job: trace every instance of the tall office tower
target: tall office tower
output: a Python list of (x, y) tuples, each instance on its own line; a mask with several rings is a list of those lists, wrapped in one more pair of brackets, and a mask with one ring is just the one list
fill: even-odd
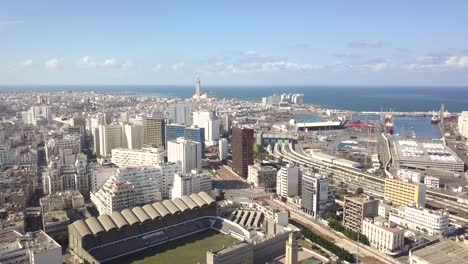
[(458, 128), (460, 135), (461, 135), (466, 138), (468, 138), (468, 111), (463, 111), (458, 119)]
[(143, 126), (135, 124), (127, 124), (124, 126), (125, 144), (129, 149), (141, 149), (143, 144)]
[(219, 160), (222, 161), (227, 159), (228, 155), (228, 143), (227, 139), (223, 138), (220, 138), (219, 141), (218, 148), (219, 156)]
[(398, 206), (407, 206), (413, 203), (424, 206), (426, 202), (426, 187), (424, 184), (417, 182), (413, 182), (409, 179), (385, 178), (384, 195), (384, 199), (392, 202), (393, 205)]
[(191, 126), (190, 127), (186, 127), (184, 130), (184, 138), (187, 139), (201, 143), (202, 147), (202, 155), (204, 155), (205, 137), (205, 129), (201, 127)]
[(99, 125), (100, 156), (107, 157), (111, 155), (111, 150), (115, 148), (120, 148), (125, 147), (124, 134), (123, 129), (123, 125), (119, 124), (114, 124), (110, 125)]
[(144, 117), (143, 120), (143, 138), (144, 138), (143, 142), (144, 146), (160, 147), (165, 145), (165, 120), (161, 118), (151, 117)]
[(297, 196), (299, 193), (299, 168), (292, 166), (288, 164), (287, 166), (280, 169), (277, 174), (276, 185), (276, 191), (279, 196), (284, 197), (288, 197)]
[(302, 177), (302, 192), (301, 209), (306, 213), (314, 217), (319, 217), (323, 218), (327, 212), (334, 210), (335, 200), (335, 196), (333, 191), (329, 189), (328, 178), (323, 177), (320, 175), (314, 175), (310, 172), (303, 172)]
[(188, 174), (176, 174), (174, 177), (174, 181), (172, 189), (172, 198), (179, 198), (183, 196), (187, 196), (193, 193), (198, 193), (202, 191), (207, 192), (207, 193), (211, 192), (212, 186), (212, 178), (211, 174), (206, 172), (202, 173), (192, 172)]
[(231, 118), (229, 114), (224, 114), (220, 116), (220, 122), (221, 122), (220, 126), (222, 133), (225, 133), (230, 134), (231, 130), (232, 119)]
[(166, 147), (167, 145), (167, 141), (174, 140), (180, 137), (184, 137), (184, 133), (186, 128), (186, 126), (182, 124), (166, 124), (165, 129), (165, 133)]
[(248, 173), (248, 165), (253, 165), (253, 158), (254, 130), (250, 128), (246, 128), (234, 127), (233, 130), (232, 141), (231, 145), (232, 153), (232, 158), (233, 162), (232, 169), (242, 177), (247, 179)]
[(181, 162), (182, 166), (182, 173), (188, 173), (193, 169), (197, 170), (201, 170), (201, 161), (202, 157), (201, 148), (201, 143), (182, 138), (175, 139), (177, 140), (168, 141), (167, 153), (169, 162)]
[(205, 132), (205, 140), (207, 144), (212, 145), (216, 144), (216, 142), (219, 138), (220, 124), (220, 119), (215, 116), (214, 116), (213, 112), (207, 111), (196, 111), (198, 112), (193, 112), (193, 124), (198, 126), (204, 128)]
[(378, 215), (379, 200), (375, 200), (372, 196), (362, 194), (358, 196), (345, 196), (344, 200), (343, 213), (343, 226), (350, 229), (354, 231), (359, 231), (362, 226), (362, 221), (367, 217), (374, 217)]
[(288, 239), (286, 242), (286, 249), (285, 264), (297, 264), (298, 262), (298, 244), (295, 238), (294, 239), (294, 234), (292, 231), (289, 235)]
[(94, 151), (94, 153), (99, 154), (100, 154), (100, 140), (99, 129), (99, 125), (106, 125), (106, 123), (104, 115), (101, 113), (100, 113), (94, 117), (93, 116), (90, 120), (90, 125), (89, 130), (90, 130), (93, 137)]
[(196, 87), (196, 91), (195, 95), (196, 101), (200, 101), (201, 95), (201, 83), (199, 78), (197, 76)]
[(178, 102), (169, 105), (169, 109), (172, 123), (177, 123), (181, 124), (190, 125), (192, 122), (191, 103), (187, 102)]
[(133, 150), (129, 149), (121, 148), (112, 149), (112, 162), (119, 167), (136, 166), (157, 166), (159, 163), (164, 162), (164, 148), (146, 148)]

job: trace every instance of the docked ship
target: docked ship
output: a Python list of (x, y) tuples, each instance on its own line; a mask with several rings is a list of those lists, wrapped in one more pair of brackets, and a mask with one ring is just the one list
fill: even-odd
[(386, 114), (384, 118), (385, 130), (388, 134), (393, 134), (394, 131), (394, 127), (393, 118), (392, 114)]
[(432, 124), (436, 124), (440, 122), (440, 116), (435, 112), (433, 112), (433, 117), (432, 115), (431, 122)]

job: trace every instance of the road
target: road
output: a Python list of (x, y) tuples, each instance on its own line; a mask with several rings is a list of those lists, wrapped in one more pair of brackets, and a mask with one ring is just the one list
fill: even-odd
[[(334, 232), (330, 228), (319, 222), (315, 221), (309, 217), (307, 217), (301, 212), (292, 211), (292, 209), (288, 207), (284, 204), (276, 200), (272, 199), (271, 202), (278, 206), (290, 211), (290, 218), (306, 226), (313, 231), (318, 234), (333, 242), (337, 245), (345, 249), (354, 254), (356, 253), (358, 248), (357, 243), (345, 237), (341, 234)], [(362, 263), (371, 264), (386, 263), (390, 264), (399, 263), (395, 260), (394, 260), (380, 252), (363, 245), (359, 245), (359, 262)]]

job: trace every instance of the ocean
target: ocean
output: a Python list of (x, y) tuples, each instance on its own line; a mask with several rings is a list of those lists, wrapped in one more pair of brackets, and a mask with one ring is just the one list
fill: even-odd
[[(460, 112), (468, 109), (468, 87), (430, 87), (402, 86), (390, 87), (378, 86), (374, 87), (370, 86), (361, 87), (357, 86), (202, 86), (202, 90), (211, 92), (219, 98), (234, 98), (251, 101), (260, 101), (263, 96), (282, 93), (303, 93), (305, 103), (320, 105), (329, 108), (357, 111), (387, 111), (391, 110), (399, 112), (421, 112), (438, 110), (443, 103), (449, 112)], [(127, 93), (141, 96), (158, 95), (156, 96), (188, 98), (193, 95), (195, 90), (194, 86), (135, 85), (93, 86), (66, 86), (0, 86), (0, 91), (47, 91), (51, 92), (67, 90), (76, 91), (92, 91), (106, 93)]]

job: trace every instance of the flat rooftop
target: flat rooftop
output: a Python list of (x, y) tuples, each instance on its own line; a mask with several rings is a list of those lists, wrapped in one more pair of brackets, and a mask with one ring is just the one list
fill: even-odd
[(397, 139), (393, 141), (393, 150), (396, 160), (404, 160), (424, 162), (432, 162), (455, 163), (463, 163), (463, 161), (449, 148), (440, 140), (412, 139)]
[(468, 264), (468, 244), (462, 242), (458, 242), (450, 240), (439, 242), (433, 245), (428, 246), (419, 250), (413, 251), (412, 255), (431, 264)]

